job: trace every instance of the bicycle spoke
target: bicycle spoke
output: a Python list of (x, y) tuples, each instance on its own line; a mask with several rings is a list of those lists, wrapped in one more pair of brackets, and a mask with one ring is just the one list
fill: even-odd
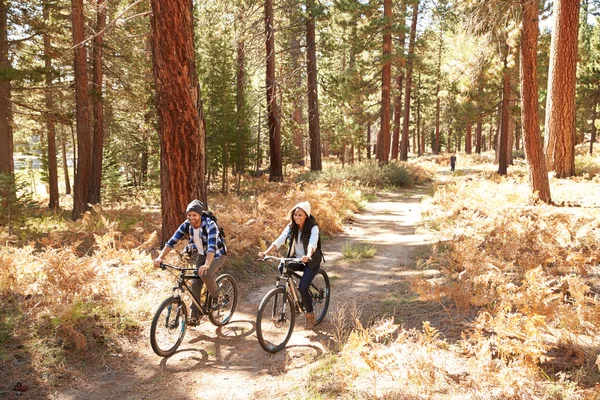
[(330, 285), (328, 276), (324, 270), (320, 270), (312, 281), (309, 291), (312, 299), (315, 318), (315, 323), (318, 324), (324, 319), (328, 308), (330, 295)]
[(257, 318), (257, 335), (259, 342), (264, 349), (271, 352), (275, 352), (281, 350), (285, 345), (289, 339), (293, 330), (295, 319), (295, 313), (288, 296), (282, 289), (274, 289), (265, 296), (259, 308), (259, 312)]
[(150, 337), (152, 347), (156, 354), (163, 356), (167, 356), (174, 353), (182, 341), (185, 334), (186, 328), (187, 312), (185, 304), (178, 298), (172, 297), (164, 301), (159, 307), (156, 313), (151, 326)]

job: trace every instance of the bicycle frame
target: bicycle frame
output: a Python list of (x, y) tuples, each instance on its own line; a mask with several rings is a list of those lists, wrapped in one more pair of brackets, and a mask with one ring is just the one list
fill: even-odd
[[(301, 259), (291, 258), (281, 258), (269, 256), (265, 256), (264, 260), (272, 259), (279, 260), (284, 266), (284, 272), (277, 278), (276, 287), (282, 287), (286, 293), (291, 293), (292, 298), (295, 306), (295, 313), (299, 314), (303, 312), (303, 305), (299, 291), (298, 284), (294, 278), (302, 278), (297, 272), (288, 268), (288, 264), (301, 262)], [(281, 285), (281, 280), (285, 280), (285, 284)], [(286, 305), (284, 301), (283, 308), (284, 313)]]
[[(191, 271), (195, 271), (197, 268), (187, 268), (177, 267), (166, 263), (162, 263), (161, 266), (164, 270), (167, 267), (179, 271), (180, 273), (178, 280), (178, 286), (173, 287), (173, 291), (186, 292), (190, 297), (193, 303), (197, 306), (199, 310), (206, 312), (205, 306), (201, 304), (201, 299), (196, 298), (187, 282), (188, 280), (201, 279), (201, 277), (194, 274), (190, 275), (186, 275), (186, 272)], [(179, 297), (181, 297), (181, 293), (178, 293)]]

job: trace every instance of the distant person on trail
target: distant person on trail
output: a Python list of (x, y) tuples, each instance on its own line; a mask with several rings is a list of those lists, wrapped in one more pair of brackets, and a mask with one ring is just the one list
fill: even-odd
[(455, 171), (456, 161), (457, 159), (455, 153), (450, 157), (450, 161), (451, 171)]
[(304, 201), (299, 203), (292, 208), (290, 214), (290, 218), (291, 222), (286, 226), (278, 238), (269, 246), (265, 252), (259, 252), (258, 255), (261, 259), (273, 249), (279, 249), (284, 243), (288, 244), (288, 257), (302, 258), (302, 263), (288, 264), (289, 268), (295, 271), (304, 271), (299, 284), (299, 289), (305, 309), (305, 329), (313, 329), (315, 324), (315, 319), (311, 297), (309, 291), (310, 284), (319, 271), (323, 255), (321, 249), (319, 229), (318, 225), (315, 219), (311, 214), (311, 207), (309, 201)]
[[(165, 246), (160, 254), (154, 261), (154, 265), (157, 269), (174, 247), (177, 242), (187, 234), (189, 238), (189, 242), (186, 248), (192, 257), (196, 256), (195, 264), (198, 269), (194, 272), (202, 279), (193, 279), (191, 287), (192, 293), (199, 298), (204, 283), (212, 299), (217, 300), (219, 294), (215, 276), (225, 261), (226, 247), (223, 239), (220, 235), (216, 222), (211, 219), (209, 214), (203, 212), (203, 202), (194, 199), (186, 208), (187, 220), (183, 222)], [(200, 311), (193, 302), (190, 307), (191, 311), (190, 325), (198, 324), (200, 317)]]

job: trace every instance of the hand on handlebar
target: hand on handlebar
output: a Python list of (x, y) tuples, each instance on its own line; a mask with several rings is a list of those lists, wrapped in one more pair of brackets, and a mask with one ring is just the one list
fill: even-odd
[(161, 258), (156, 258), (154, 261), (154, 267), (156, 268), (160, 268), (163, 261)]
[(307, 263), (310, 259), (311, 258), (307, 256), (303, 256), (301, 259), (303, 263)]

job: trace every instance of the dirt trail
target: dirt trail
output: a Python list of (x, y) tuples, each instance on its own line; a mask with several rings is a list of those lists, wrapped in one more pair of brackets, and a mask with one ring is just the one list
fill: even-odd
[[(240, 301), (232, 322), (226, 326), (216, 329), (206, 320), (198, 327), (189, 329), (179, 351), (171, 357), (164, 359), (156, 356), (149, 347), (148, 330), (144, 331), (137, 348), (105, 358), (96, 368), (84, 370), (66, 386), (57, 390), (49, 397), (55, 399), (170, 399), (238, 399), (283, 397), (286, 388), (304, 384), (306, 370), (326, 352), (334, 339), (334, 328), (330, 317), (341, 307), (355, 301), (365, 317), (371, 316), (392, 315), (407, 328), (421, 328), (422, 321), (428, 320), (441, 331), (447, 333), (447, 317), (441, 306), (419, 302), (411, 291), (408, 279), (417, 274), (436, 273), (416, 268), (416, 260), (426, 254), (430, 244), (430, 238), (415, 231), (421, 219), (421, 200), (426, 194), (426, 187), (413, 190), (381, 194), (346, 226), (343, 233), (324, 243), (326, 262), (324, 266), (332, 279), (332, 297), (328, 317), (314, 332), (303, 331), (304, 317), (299, 318), (291, 340), (283, 351), (273, 355), (263, 352), (256, 339), (255, 330), (256, 311), (262, 297), (274, 284), (275, 274), (266, 274), (240, 286)], [(375, 258), (349, 261), (341, 257), (344, 244), (355, 246), (362, 243), (376, 246)]]

